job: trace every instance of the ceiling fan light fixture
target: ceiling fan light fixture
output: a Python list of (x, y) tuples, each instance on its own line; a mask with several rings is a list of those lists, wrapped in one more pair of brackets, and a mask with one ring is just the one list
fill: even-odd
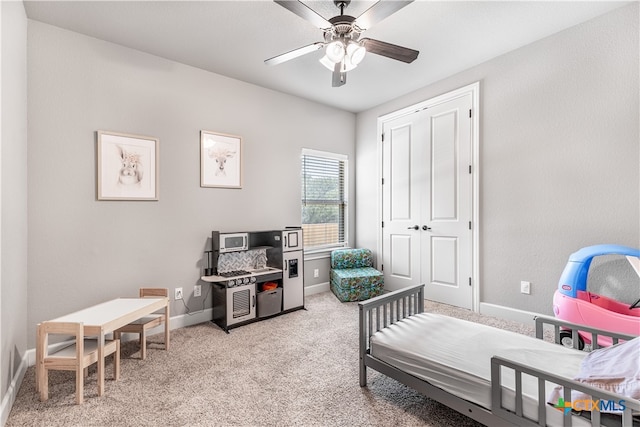
[(342, 63), (342, 72), (347, 72), (352, 70), (355, 69), (357, 65), (352, 63), (349, 59), (348, 57), (345, 57)]
[[(341, 64), (341, 68), (340, 68), (342, 72), (347, 72), (353, 70), (357, 66), (350, 62), (348, 57), (346, 55)], [(322, 65), (326, 67), (328, 70), (333, 72), (335, 68), (335, 64), (325, 55), (319, 61)]]
[(339, 40), (335, 40), (327, 44), (325, 51), (327, 58), (335, 64), (341, 62), (345, 55), (345, 48), (343, 42)]
[(318, 61), (329, 70), (334, 72), (334, 68), (335, 64), (326, 56), (328, 55), (325, 55)]
[(366, 53), (365, 47), (358, 43), (352, 42), (347, 46), (346, 53), (350, 63), (356, 66), (363, 60)]

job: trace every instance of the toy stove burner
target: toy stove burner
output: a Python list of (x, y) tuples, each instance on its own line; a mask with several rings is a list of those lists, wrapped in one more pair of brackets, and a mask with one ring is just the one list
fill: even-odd
[(227, 278), (232, 277), (247, 275), (250, 275), (251, 273), (247, 271), (243, 270), (236, 270), (232, 271), (220, 273), (219, 272), (219, 276)]

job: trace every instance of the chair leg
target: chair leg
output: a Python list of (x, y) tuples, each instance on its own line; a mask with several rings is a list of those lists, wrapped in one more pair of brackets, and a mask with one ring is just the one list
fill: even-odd
[(168, 351), (170, 346), (170, 323), (169, 325), (170, 319), (170, 304), (166, 304), (168, 305), (165, 308), (164, 318), (165, 336), (165, 350)]
[(168, 322), (166, 327), (165, 325), (165, 337), (164, 335), (165, 341), (165, 350), (169, 351), (170, 341), (170, 334), (168, 324)]
[(119, 380), (120, 374), (120, 339), (116, 340), (116, 351), (114, 354), (114, 378), (116, 381)]
[(43, 370), (46, 376), (46, 372), (44, 369), (44, 354), (45, 346), (48, 344), (44, 342), (45, 338), (42, 331), (42, 325), (38, 323), (36, 334), (36, 377), (35, 390), (37, 394), (40, 390), (41, 382), (42, 382)]
[(39, 389), (40, 399), (42, 401), (44, 401), (48, 400), (48, 371), (45, 367), (41, 367), (40, 372), (40, 385)]
[(143, 329), (140, 333), (140, 342), (141, 356), (142, 360), (146, 360), (146, 331)]
[(84, 370), (80, 365), (76, 370), (76, 403), (78, 404), (82, 404), (83, 402), (83, 392), (84, 374)]

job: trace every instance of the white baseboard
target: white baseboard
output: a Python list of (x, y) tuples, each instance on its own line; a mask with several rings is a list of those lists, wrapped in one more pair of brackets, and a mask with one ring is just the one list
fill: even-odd
[(326, 292), (330, 290), (329, 283), (330, 282), (326, 282), (318, 284), (307, 286), (304, 289), (305, 296)]
[(508, 307), (480, 302), (480, 313), (508, 320), (516, 321), (528, 325), (533, 325), (534, 319), (537, 316), (543, 314), (521, 310)]
[[(170, 327), (171, 330), (185, 327), (202, 323), (213, 320), (213, 308), (208, 308), (201, 311), (196, 312), (188, 314), (184, 314), (172, 317), (171, 316)], [(160, 333), (164, 331), (163, 326), (161, 326), (151, 330), (151, 333)]]
[(25, 353), (17, 370), (11, 381), (8, 389), (5, 394), (0, 407), (0, 425), (4, 426), (7, 421), (21, 384), (22, 384), (23, 379), (29, 365), (29, 355)]

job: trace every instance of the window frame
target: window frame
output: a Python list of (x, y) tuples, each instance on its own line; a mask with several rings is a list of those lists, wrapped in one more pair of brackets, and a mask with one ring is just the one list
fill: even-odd
[(304, 255), (311, 254), (319, 256), (327, 255), (332, 251), (336, 249), (345, 248), (349, 247), (349, 186), (348, 182), (349, 168), (348, 155), (332, 152), (303, 148), (300, 157), (300, 165), (301, 181), (300, 185), (301, 191), (300, 205), (301, 223), (304, 226), (302, 215), (302, 211), (304, 207), (304, 196), (302, 188), (304, 172), (304, 157), (308, 156), (340, 161), (343, 162), (344, 172), (342, 193), (343, 195), (342, 201), (343, 211), (342, 225), (343, 229), (343, 241), (333, 244), (316, 246), (304, 247)]

